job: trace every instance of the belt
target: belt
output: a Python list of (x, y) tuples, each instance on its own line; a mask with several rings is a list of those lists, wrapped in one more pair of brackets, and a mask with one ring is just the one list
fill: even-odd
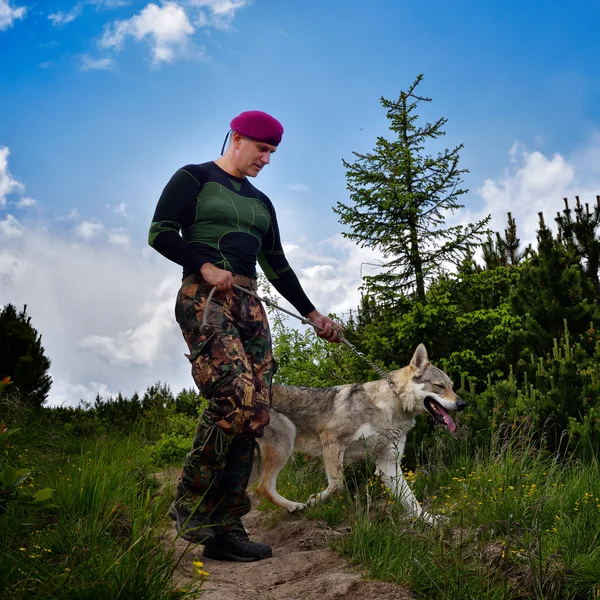
[[(239, 275), (233, 274), (233, 283), (242, 287), (244, 287), (254, 291), (258, 289), (257, 281), (255, 278)], [(200, 283), (205, 281), (201, 275), (197, 274), (190, 274), (184, 278), (182, 282), (183, 284), (196, 283)]]

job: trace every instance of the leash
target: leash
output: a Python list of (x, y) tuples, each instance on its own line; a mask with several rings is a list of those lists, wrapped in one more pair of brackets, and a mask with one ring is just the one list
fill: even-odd
[[(291, 312), (284, 308), (279, 306), (269, 299), (260, 296), (254, 292), (237, 284), (233, 284), (233, 288), (257, 299), (266, 304), (299, 320), (304, 324), (312, 325), (316, 329), (322, 330), (325, 329), (306, 318)], [(369, 366), (389, 384), (394, 394), (396, 394), (391, 379), (388, 373), (370, 360), (342, 335), (338, 333), (340, 336), (340, 342), (346, 346), (357, 356), (369, 364)], [(203, 316), (202, 327), (207, 326), (207, 321), (208, 307), (217, 288), (213, 287), (208, 296), (206, 305)]]

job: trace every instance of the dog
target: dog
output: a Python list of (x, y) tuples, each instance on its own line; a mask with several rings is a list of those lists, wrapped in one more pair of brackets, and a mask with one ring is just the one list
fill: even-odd
[[(343, 487), (343, 461), (364, 457), (366, 452), (375, 458), (376, 473), (411, 516), (422, 518), (433, 525), (438, 519), (422, 509), (404, 477), (400, 465), (408, 433), (414, 425), (416, 416), (425, 412), (429, 413), (437, 423), (446, 425), (452, 433), (456, 427), (448, 411), (462, 411), (466, 405), (453, 391), (451, 379), (441, 370), (430, 364), (425, 346), (420, 343), (407, 367), (390, 372), (389, 381), (379, 380), (361, 384), (350, 384), (324, 389), (301, 387), (273, 386), (273, 405), (270, 422), (263, 437), (258, 439), (261, 458), (260, 480), (256, 489), (257, 494), (280, 508), (292, 513), (325, 501)], [(277, 493), (277, 477), (294, 450), (313, 455), (322, 455), (328, 483), (326, 489), (309, 497), (305, 503), (293, 502)]]

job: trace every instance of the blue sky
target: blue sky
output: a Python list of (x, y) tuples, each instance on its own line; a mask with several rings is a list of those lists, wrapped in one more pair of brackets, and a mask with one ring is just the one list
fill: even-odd
[(357, 304), (361, 270), (378, 255), (344, 241), (332, 205), (348, 201), (342, 159), (372, 149), (378, 135), (386, 135), (387, 123), (378, 101), (381, 95), (392, 99), (421, 73), (425, 76), (419, 92), (434, 99), (420, 113), (424, 120), (447, 116), (445, 146), (465, 145), (460, 164), (469, 170), (464, 182), (470, 190), (458, 220), (469, 220), (491, 213), (493, 227), (504, 228), (507, 210), (512, 210), (525, 241), (534, 238), (538, 211), (544, 210), (549, 222), (566, 195), (592, 202), (600, 191), (600, 54), (597, 42), (600, 13), (599, 2), (405, 2), (401, 0), (344, 1), (208, 0), (139, 1), (135, 0), (0, 0), (0, 303), (26, 304), (52, 361), (53, 388), (50, 402), (76, 403), (95, 394), (133, 393), (162, 378), (176, 390), (191, 384), (182, 341), (171, 314), (180, 270), (146, 246), (147, 229), (159, 194), (171, 174), (183, 164), (216, 159), (231, 118), (243, 110), (258, 109), (272, 113), (285, 125), (284, 139), (271, 164), (255, 182), (275, 203), (289, 258), (319, 310), (342, 313)]

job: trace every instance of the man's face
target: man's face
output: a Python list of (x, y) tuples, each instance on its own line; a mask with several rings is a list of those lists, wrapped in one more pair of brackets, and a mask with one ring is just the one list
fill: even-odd
[(271, 155), (276, 151), (276, 146), (249, 138), (235, 134), (239, 139), (233, 139), (236, 146), (235, 159), (236, 157), (236, 166), (242, 176), (256, 177), (265, 165), (269, 164)]

